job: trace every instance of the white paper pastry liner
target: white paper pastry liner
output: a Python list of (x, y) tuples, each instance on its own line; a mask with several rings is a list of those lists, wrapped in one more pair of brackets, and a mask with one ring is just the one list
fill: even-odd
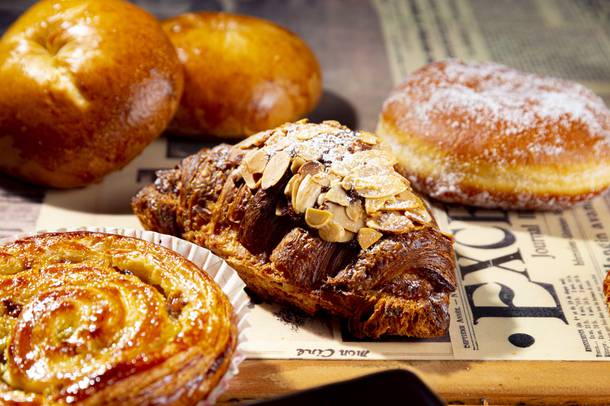
[(229, 266), (225, 261), (207, 249), (176, 237), (149, 231), (130, 229), (95, 227), (78, 227), (76, 228), (64, 228), (52, 230), (40, 230), (30, 233), (24, 233), (1, 239), (0, 244), (4, 244), (24, 238), (46, 233), (53, 232), (85, 231), (119, 235), (138, 238), (170, 249), (184, 257), (203, 269), (218, 284), (229, 299), (234, 309), (237, 321), (238, 335), (237, 346), (229, 367), (217, 385), (208, 396), (206, 400), (200, 402), (199, 405), (209, 405), (214, 404), (220, 395), (225, 392), (229, 385), (229, 381), (239, 372), (239, 364), (245, 359), (244, 344), (247, 339), (246, 331), (250, 326), (247, 320), (249, 298), (244, 290), (245, 284), (234, 269)]

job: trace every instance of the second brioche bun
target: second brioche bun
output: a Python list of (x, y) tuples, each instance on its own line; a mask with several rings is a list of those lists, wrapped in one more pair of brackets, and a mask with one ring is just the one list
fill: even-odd
[(40, 1), (23, 14), (5, 33), (0, 43), (0, 170), (36, 183), (59, 188), (78, 187), (97, 181), (108, 173), (124, 166), (138, 154), (165, 129), (177, 108), (183, 87), (183, 73), (174, 48), (154, 16), (123, 0), (53, 1)]
[(185, 90), (180, 107), (170, 127), (171, 131), (184, 135), (207, 135), (229, 138), (238, 138), (300, 118), (311, 111), (318, 102), (322, 89), (320, 68), (315, 56), (306, 44), (297, 36), (276, 24), (254, 17), (214, 12), (201, 12), (181, 15), (165, 21), (163, 27), (175, 46), (185, 70)]
[(610, 112), (599, 97), (583, 86), (574, 82), (531, 74), (493, 63), (465, 63), (455, 59), (428, 64), (405, 79), (385, 102), (378, 126), (378, 134), (392, 146), (409, 179), (416, 188), (441, 201), (484, 207), (550, 210), (566, 208), (605, 192), (610, 185)]

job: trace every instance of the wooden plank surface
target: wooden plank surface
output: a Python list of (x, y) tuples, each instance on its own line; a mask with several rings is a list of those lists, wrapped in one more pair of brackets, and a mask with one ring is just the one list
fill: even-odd
[(520, 404), (543, 405), (573, 405), (577, 404), (610, 405), (610, 362), (551, 362), (529, 361), (318, 361), (293, 360), (247, 360), (240, 366), (240, 374), (232, 381), (229, 390), (219, 399), (222, 404), (239, 403), (267, 398), (328, 383), (352, 378), (385, 369), (402, 368), (414, 371), (438, 394), (449, 404), (494, 405)]

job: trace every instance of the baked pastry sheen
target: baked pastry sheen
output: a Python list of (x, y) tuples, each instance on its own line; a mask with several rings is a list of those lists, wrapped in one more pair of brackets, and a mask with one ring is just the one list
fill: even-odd
[(312, 314), (322, 310), (347, 319), (352, 334), (363, 337), (378, 337), (383, 335), (436, 336), (444, 333), (448, 325), (448, 296), (455, 286), (455, 262), (451, 239), (440, 232), (422, 200), (412, 192), (408, 181), (394, 170), (395, 160), (372, 133), (352, 131), (336, 122), (317, 124), (302, 121), (257, 134), (234, 146), (221, 145), (186, 158), (175, 170), (160, 171), (156, 182), (142, 190), (134, 199), (132, 207), (146, 228), (180, 236), (211, 249), (235, 268), (251, 290), (266, 299), (289, 304)]
[(45, 234), (20, 240), (0, 247), (0, 404), (46, 405), (70, 403), (131, 405), (152, 404), (191, 405), (206, 397), (226, 371), (235, 348), (237, 334), (231, 305), (218, 286), (195, 265), (172, 251), (138, 239), (98, 233), (72, 232)]
[(455, 60), (431, 63), (411, 75), (385, 101), (378, 128), (378, 134), (391, 144), (414, 187), (439, 200), (479, 206), (515, 209), (562, 209), (602, 193), (610, 186), (610, 112), (602, 100), (591, 91), (577, 83), (530, 74), (492, 63), (466, 63)]
[(175, 46), (185, 71), (185, 90), (178, 110), (170, 126), (172, 132), (185, 135), (216, 136), (224, 138), (243, 138), (256, 132), (273, 128), (287, 121), (293, 121), (307, 115), (316, 105), (322, 92), (322, 76), (317, 59), (305, 42), (289, 31), (269, 21), (254, 17), (215, 12), (186, 13), (163, 21), (163, 28)]
[(183, 87), (183, 73), (175, 50), (156, 19), (142, 9), (123, 0), (47, 0), (38, 2), (22, 15), (4, 34), (0, 43), (0, 170), (38, 184), (61, 188), (78, 187), (100, 180), (105, 175), (126, 165), (165, 129), (177, 109)]
[(606, 303), (608, 306), (608, 311), (610, 311), (610, 273), (609, 271), (606, 275), (606, 279), (604, 281), (604, 292), (606, 295)]

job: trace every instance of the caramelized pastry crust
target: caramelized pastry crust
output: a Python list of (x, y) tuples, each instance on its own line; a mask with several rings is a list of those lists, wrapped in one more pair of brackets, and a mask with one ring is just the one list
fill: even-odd
[(411, 75), (395, 89), (383, 106), (377, 133), (391, 144), (409, 179), (417, 189), (439, 200), (477, 206), (513, 209), (559, 209), (568, 207), (606, 191), (610, 185), (610, 112), (601, 99), (588, 89), (577, 83), (530, 74), (492, 63), (466, 63), (454, 60), (429, 64)]
[(220, 289), (201, 269), (172, 251), (138, 239), (98, 233), (72, 232), (45, 234), (20, 240), (0, 247), (0, 404), (62, 404), (66, 403), (134, 405), (146, 404), (191, 405), (206, 397), (228, 368), (236, 343), (237, 332), (231, 305)]
[(177, 169), (159, 172), (157, 181), (145, 188), (134, 198), (133, 207), (145, 228), (175, 234), (206, 247), (223, 257), (236, 269), (249, 287), (263, 298), (292, 305), (312, 314), (322, 310), (345, 318), (353, 334), (362, 337), (379, 337), (383, 335), (436, 336), (444, 333), (448, 325), (448, 296), (455, 286), (455, 262), (451, 239), (441, 233), (422, 200), (412, 192), (408, 181), (396, 172), (394, 159), (373, 134), (352, 131), (336, 122), (314, 124), (301, 121), (254, 135), (235, 146), (221, 145), (186, 158)]

